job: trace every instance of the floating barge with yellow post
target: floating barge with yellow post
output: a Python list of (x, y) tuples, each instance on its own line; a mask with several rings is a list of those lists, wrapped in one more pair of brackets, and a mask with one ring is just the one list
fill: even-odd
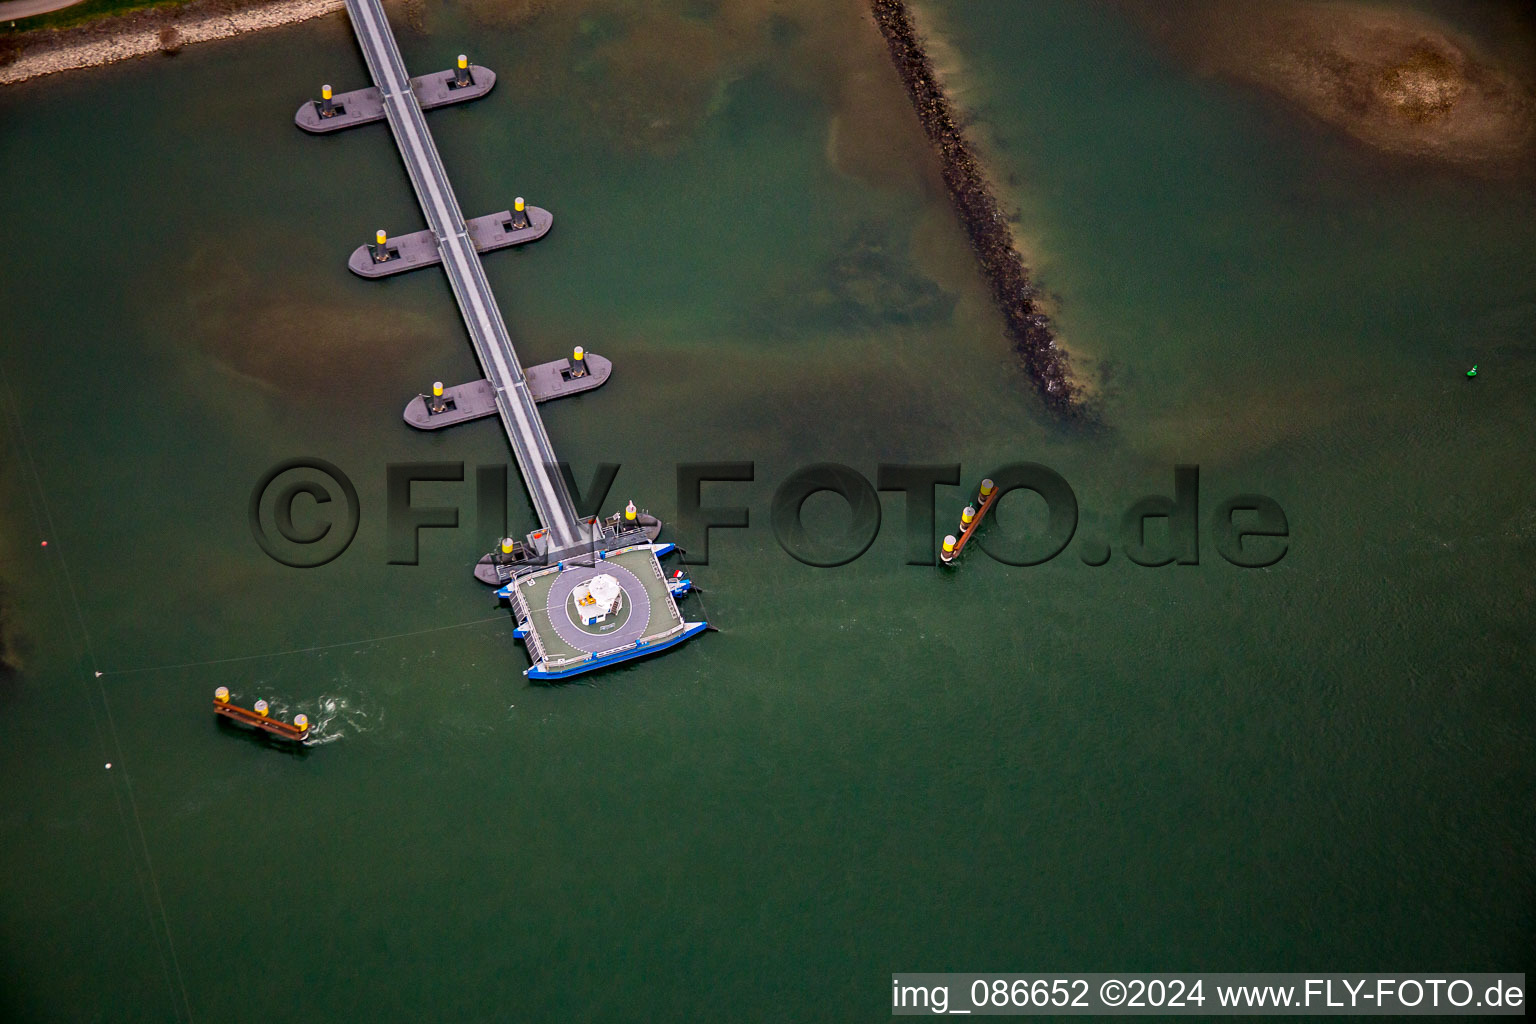
[[(297, 126), (312, 134), (325, 134), (386, 119), (385, 101), (380, 89), (374, 86), (333, 95), (332, 86), (324, 84), (319, 100), (308, 100), (300, 106), (295, 116)], [(497, 76), (485, 67), (471, 64), (466, 55), (460, 54), (455, 69), (410, 78), (410, 87), (422, 109), (426, 110), (480, 98), (491, 92)]]
[[(482, 379), (447, 387), (440, 381), (433, 382), (431, 394), (421, 394), (407, 404), (403, 417), (406, 423), (419, 430), (435, 430), (498, 414), (495, 388), (488, 379)], [(613, 372), (611, 360), (576, 345), (571, 357), (525, 368), (527, 390), (536, 404), (592, 390), (605, 384)]]
[[(349, 258), (349, 270), (363, 278), (379, 278), (439, 264), (442, 258), (433, 231), (424, 230), (391, 238), (384, 229), (376, 231), (374, 243), (357, 246)], [(553, 214), (543, 208), (527, 205), (523, 197), (517, 197), (511, 210), (465, 220), (469, 241), (478, 252), (483, 253), (528, 243), (544, 237), (553, 225)]]

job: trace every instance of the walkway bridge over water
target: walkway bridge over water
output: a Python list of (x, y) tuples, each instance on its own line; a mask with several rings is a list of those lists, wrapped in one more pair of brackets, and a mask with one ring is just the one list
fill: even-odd
[(346, 0), (346, 6), (374, 83), (382, 94), (386, 117), (427, 222), (436, 239), (453, 292), (477, 354), (493, 390), (496, 407), (541, 524), (551, 532), (555, 549), (575, 548), (591, 541), (591, 529), (577, 514), (557, 465), (557, 459), (474, 245), (379, 0)]
[[(410, 79), (379, 0), (346, 0), (347, 10), (375, 86), (333, 98), (327, 85), (320, 101), (303, 105), (294, 120), (308, 132), (325, 133), (383, 118), (387, 120), (429, 228), (390, 247), (382, 230), (376, 246), (354, 254), (350, 266), (364, 277), (379, 277), (441, 261), (486, 379), (453, 389), (452, 412), (440, 384), (407, 408), (406, 421), (425, 430), (493, 413), (500, 418), (542, 527), (521, 546), (508, 539), (476, 569), (479, 578), (502, 585), (496, 593), (510, 602), (519, 622), (514, 634), (526, 640), (534, 662), (528, 677), (553, 681), (668, 649), (709, 628), (707, 622), (685, 622), (674, 600), (692, 587), (680, 571), (668, 580), (657, 560), (675, 546), (655, 543), (660, 521), (639, 514), (631, 501), (623, 517), (606, 521), (578, 516), (535, 402), (596, 387), (606, 378), (610, 364), (596, 356), (588, 363), (578, 347), (572, 373), (564, 360), (523, 370), (481, 263), (480, 251), (534, 240), (549, 230), (551, 215), (516, 200), (517, 217), (501, 213), (466, 223), (423, 115), (423, 108), (484, 96), (494, 82), (494, 74), (459, 57), (458, 70)], [(596, 607), (593, 586), (608, 595), (616, 585), (620, 596)]]

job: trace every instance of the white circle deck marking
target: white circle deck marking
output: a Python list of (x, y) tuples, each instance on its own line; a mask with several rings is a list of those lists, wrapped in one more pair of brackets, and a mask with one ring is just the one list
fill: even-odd
[[(610, 561), (601, 561), (595, 566), (569, 569), (558, 575), (546, 598), (546, 611), (553, 628), (563, 641), (579, 651), (591, 653), (629, 646), (645, 635), (650, 619), (650, 599), (642, 582), (633, 572)], [(592, 634), (582, 629), (570, 618), (570, 595), (575, 586), (599, 574), (608, 574), (618, 582), (632, 610), (626, 623), (612, 633)]]

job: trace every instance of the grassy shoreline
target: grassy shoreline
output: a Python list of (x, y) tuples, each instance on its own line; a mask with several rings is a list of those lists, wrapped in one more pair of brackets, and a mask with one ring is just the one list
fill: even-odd
[(166, 8), (182, 8), (196, 0), (83, 0), (83, 2), (59, 10), (35, 15), (14, 21), (0, 22), (0, 35), (25, 35), (42, 30), (56, 30), (70, 28), (135, 12)]
[[(35, 26), (30, 18), (0, 32), (0, 87), (46, 75), (162, 53), (172, 55), (186, 45), (236, 36), (248, 32), (302, 21), (341, 10), (344, 0), (89, 0), (75, 7), (37, 16)], [(71, 16), (78, 21), (66, 27), (49, 27), (42, 23), (55, 16)]]

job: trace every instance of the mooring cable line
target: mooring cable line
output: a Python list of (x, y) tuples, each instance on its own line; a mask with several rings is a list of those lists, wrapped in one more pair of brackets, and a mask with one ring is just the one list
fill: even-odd
[(262, 653), (215, 659), (120, 669), (108, 669), (98, 672), (98, 676), (119, 676), (211, 666), (309, 653), (346, 647), (374, 645), (392, 640), (463, 628), (508, 619), (504, 612), (496, 615), (457, 623), (386, 635)]
[[(172, 993), (172, 1005), (178, 1020), (184, 1008), (188, 1023), (195, 1020), (144, 828), (122, 746), (83, 613), (62, 546), (53, 553), (59, 558), (60, 573), (73, 610), (77, 644), (90, 665), (111, 736), (109, 765), (116, 764), (120, 767), (139, 847), (134, 856), (136, 883), (140, 889), (166, 982)], [(8, 375), (0, 363), (0, 379), (4, 384), (11, 416), (19, 443), (18, 450), (24, 475), (23, 483), (34, 522), (40, 533), (57, 536), (57, 528), (42, 480), (32, 453), (32, 446)], [(137, 868), (137, 853), (142, 854), (155, 904), (159, 909), (160, 927), (155, 927), (154, 915)], [(93, 705), (90, 713), (101, 750), (109, 748)], [(56, 577), (52, 580), (55, 600), (61, 605), (66, 623), (70, 619)], [(112, 789), (126, 833), (129, 828), (118, 787)], [(162, 930), (175, 977), (174, 985), (166, 966), (165, 951), (159, 947)], [(182, 1007), (175, 1007), (175, 994), (179, 987)], [(81, 680), (90, 706), (89, 685)], [(128, 836), (131, 849), (133, 844), (131, 831)]]

